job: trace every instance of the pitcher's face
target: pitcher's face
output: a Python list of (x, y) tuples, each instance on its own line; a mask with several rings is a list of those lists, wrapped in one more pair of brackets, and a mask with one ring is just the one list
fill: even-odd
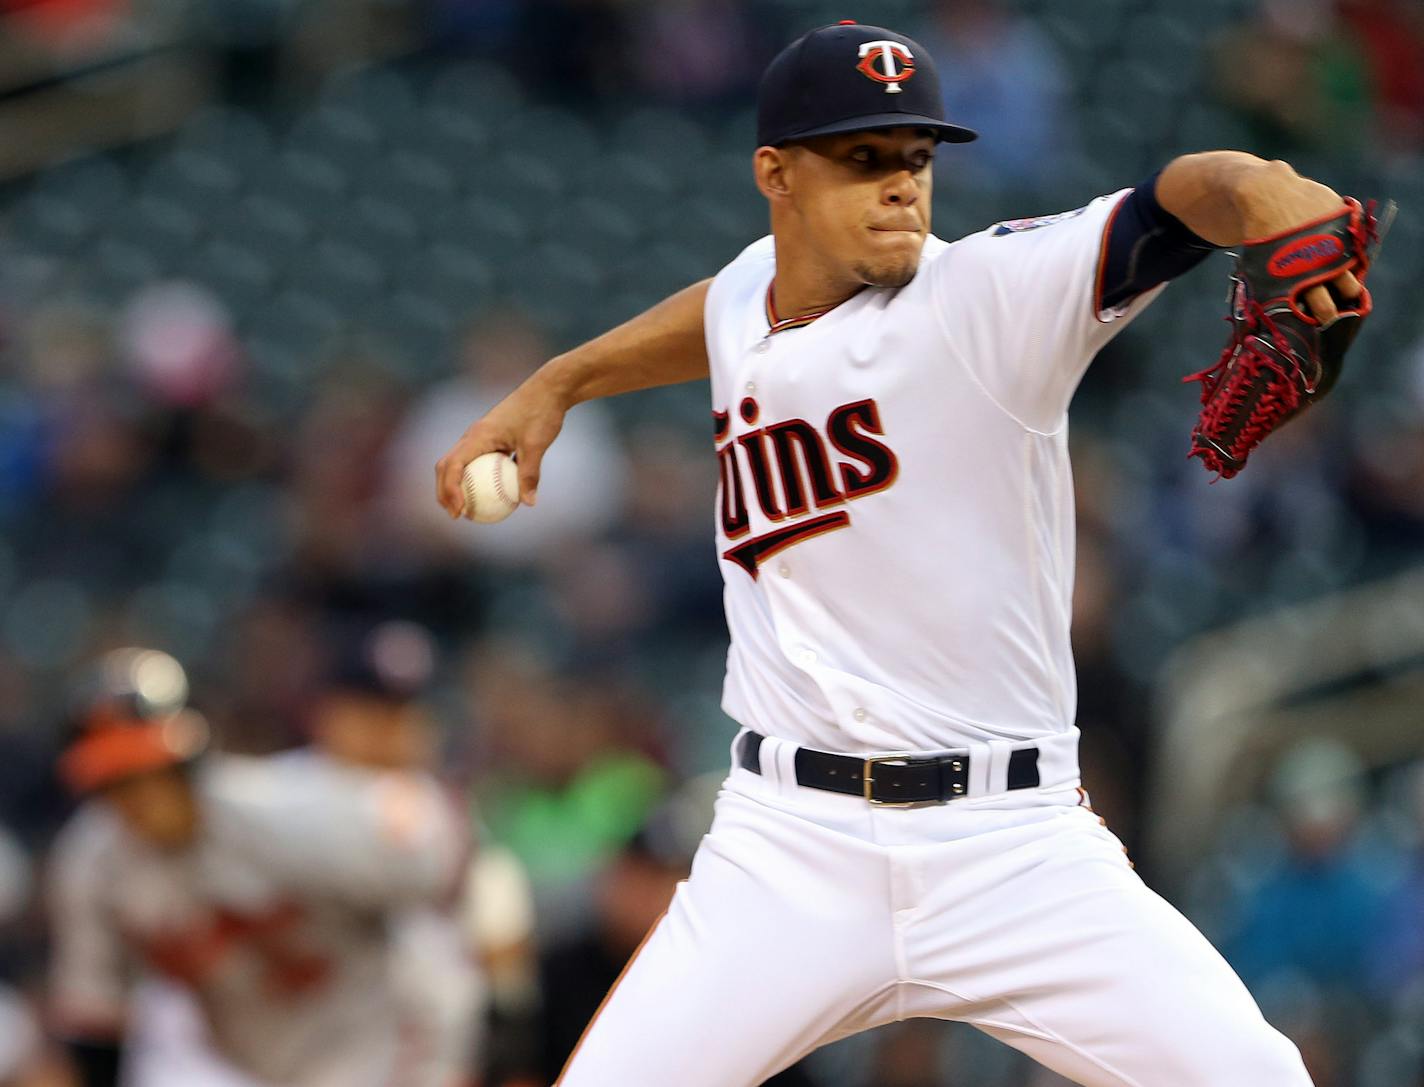
[(797, 239), (836, 278), (868, 286), (902, 287), (914, 277), (930, 226), (935, 138), (928, 129), (907, 127), (815, 137), (779, 148), (758, 149), (758, 184), (775, 205), (774, 222), (796, 233)]

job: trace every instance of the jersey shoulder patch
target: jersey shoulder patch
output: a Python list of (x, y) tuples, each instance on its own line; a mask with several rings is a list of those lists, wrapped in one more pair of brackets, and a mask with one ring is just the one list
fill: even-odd
[(1002, 221), (991, 226), (991, 235), (997, 237), (1036, 229), (1075, 218), (1084, 213), (1089, 205), (1074, 210), (1041, 216)]

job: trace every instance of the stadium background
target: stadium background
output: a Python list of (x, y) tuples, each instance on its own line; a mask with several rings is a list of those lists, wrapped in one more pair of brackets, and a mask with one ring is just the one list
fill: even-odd
[[(486, 833), (521, 857), (536, 892), (539, 951), (603, 922), (600, 874), (619, 871), (636, 830), (681, 783), (724, 767), (732, 728), (717, 708), (725, 637), (708, 524), (714, 481), (704, 389), (681, 386), (580, 408), (549, 462), (539, 508), (491, 530), (444, 522), (431, 497), (431, 464), (466, 424), (541, 360), (716, 269), (766, 227), (749, 171), (755, 75), (781, 42), (842, 16), (903, 29), (936, 53), (952, 117), (984, 132), (978, 145), (943, 149), (937, 170), (935, 232), (949, 238), (1005, 218), (1059, 211), (1140, 180), (1180, 151), (1230, 146), (1283, 158), (1344, 192), (1393, 197), (1404, 207), (1372, 284), (1378, 308), (1331, 403), (1271, 440), (1240, 479), (1215, 486), (1184, 454), (1197, 394), (1178, 379), (1213, 362), (1223, 335), (1224, 256), (1175, 286), (1096, 361), (1073, 409), (1081, 545), (1075, 628), (1087, 786), (1146, 874), (1210, 934), (1305, 1053), (1320, 1087), (1413, 1087), (1424, 1082), (1424, 787), (1420, 711), (1424, 684), (1424, 333), (1414, 290), (1424, 258), (1424, 9), (1414, 0), (863, 0), (847, 5), (795, 0), (0, 0), (0, 824), (35, 863), (66, 808), (49, 772), (66, 679), (102, 647), (145, 642), (179, 655), (227, 749), (262, 753), (299, 743), (326, 630), (353, 614), (418, 620), (439, 638), (443, 773), (473, 798)], [(835, 1087), (1042, 1084), (1023, 1061), (959, 1028), (913, 1023), (824, 1052), (812, 1070)], [(38, 1002), (45, 940), (34, 891), (13, 859), (5, 877), (14, 916), (0, 930), (2, 979)]]

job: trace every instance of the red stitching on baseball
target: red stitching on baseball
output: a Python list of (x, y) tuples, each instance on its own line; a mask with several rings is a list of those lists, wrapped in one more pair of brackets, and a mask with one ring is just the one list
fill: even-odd
[(497, 496), (503, 503), (508, 504), (510, 500), (506, 494), (502, 482), (503, 472), (502, 467), (504, 462), (497, 460), (494, 476), (494, 488)]

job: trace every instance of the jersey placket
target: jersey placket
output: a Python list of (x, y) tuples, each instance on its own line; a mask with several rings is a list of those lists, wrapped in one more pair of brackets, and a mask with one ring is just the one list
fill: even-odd
[[(766, 399), (767, 393), (774, 389), (774, 382), (765, 379), (766, 368), (774, 364), (781, 347), (808, 333), (811, 325), (828, 310), (791, 320), (777, 320), (770, 304), (770, 287), (766, 309), (767, 331), (744, 351), (741, 390), (742, 398), (738, 408), (738, 417), (742, 424), (749, 426), (780, 417)], [(808, 642), (807, 634), (796, 620), (796, 608), (788, 607), (785, 597), (794, 574), (792, 562), (784, 554), (773, 557), (759, 573), (766, 579), (762, 590), (777, 629), (778, 642), (786, 658), (815, 679), (814, 669), (819, 660), (819, 652)], [(773, 478), (770, 485), (778, 510), (786, 498)], [(756, 414), (748, 419), (749, 411), (742, 410), (749, 400), (755, 404)]]

